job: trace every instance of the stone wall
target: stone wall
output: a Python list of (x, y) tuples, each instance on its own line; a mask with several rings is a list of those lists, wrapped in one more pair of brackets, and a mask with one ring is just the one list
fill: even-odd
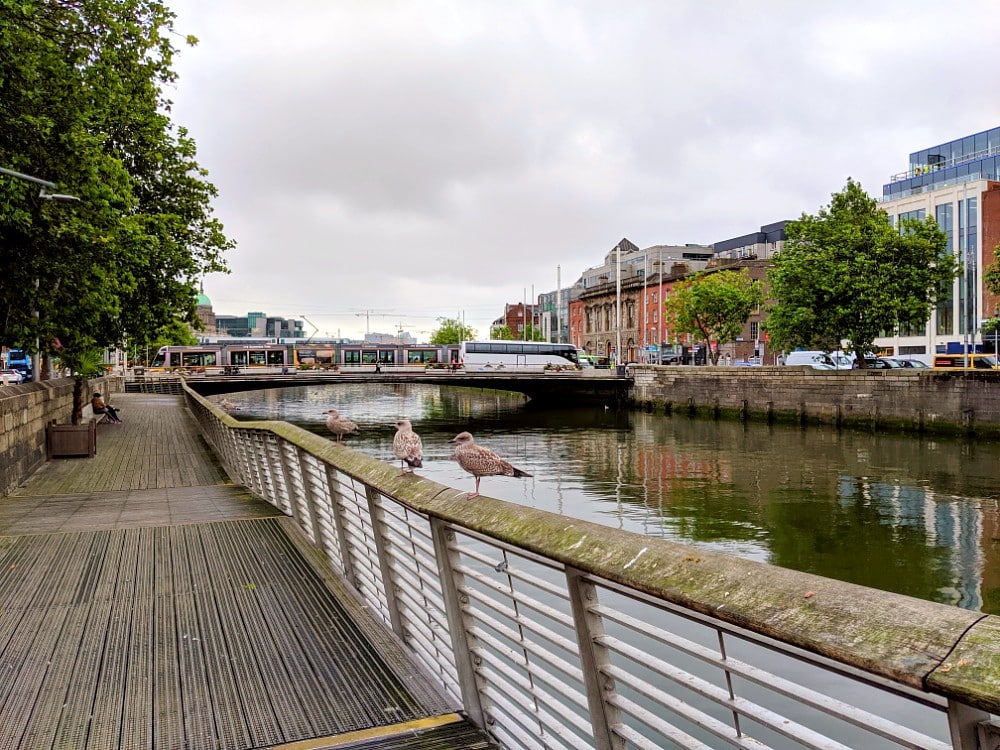
[(636, 365), (630, 368), (635, 380), (630, 395), (631, 406), (647, 410), (806, 423), (825, 423), (854, 428), (990, 435), (1000, 436), (1000, 371), (955, 372), (923, 370), (823, 371), (802, 367), (660, 367)]
[[(71, 420), (74, 381), (71, 377), (54, 380), (0, 387), (0, 495), (9, 494), (45, 461), (45, 425), (50, 421), (67, 422)], [(112, 393), (124, 390), (122, 377), (107, 377), (90, 380), (84, 385), (84, 401), (88, 403), (93, 390)]]

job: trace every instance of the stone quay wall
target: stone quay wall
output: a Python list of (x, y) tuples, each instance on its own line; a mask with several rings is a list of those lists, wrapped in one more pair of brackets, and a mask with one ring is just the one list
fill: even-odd
[[(0, 496), (9, 494), (45, 461), (45, 425), (53, 420), (63, 423), (71, 422), (74, 381), (71, 377), (52, 380), (0, 387)], [(84, 403), (88, 404), (93, 391), (112, 393), (124, 390), (123, 380), (119, 375), (88, 380), (84, 387)]]
[(1000, 371), (874, 370), (821, 371), (805, 367), (722, 367), (658, 366), (630, 365), (634, 381), (629, 397), (631, 408), (704, 416), (837, 425), (850, 428), (1000, 436)]

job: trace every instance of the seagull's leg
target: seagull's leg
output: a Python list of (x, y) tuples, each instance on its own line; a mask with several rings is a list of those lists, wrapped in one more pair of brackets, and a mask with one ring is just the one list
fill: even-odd
[(475, 491), (468, 494), (468, 500), (479, 496), (479, 491), (480, 481), (481, 477), (477, 476), (475, 478)]

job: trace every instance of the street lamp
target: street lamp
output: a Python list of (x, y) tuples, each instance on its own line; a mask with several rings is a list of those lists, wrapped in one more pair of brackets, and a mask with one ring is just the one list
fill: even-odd
[(616, 339), (615, 362), (617, 367), (621, 361), (621, 241), (616, 247)]
[(1000, 305), (994, 307), (993, 313), (994, 325), (994, 360), (1000, 365), (1000, 349), (998, 349), (998, 344), (1000, 344)]
[[(38, 198), (58, 202), (76, 202), (81, 201), (79, 197), (72, 195), (48, 192), (47, 189), (56, 190), (58, 187), (57, 183), (8, 169), (0, 167), (0, 174), (41, 186)], [(37, 298), (40, 285), (40, 281), (36, 275), (35, 281), (35, 306), (31, 313), (35, 321), (36, 335), (34, 356), (32, 360), (32, 382), (38, 382), (40, 377), (40, 342), (37, 332), (39, 321), (39, 311), (37, 307)]]

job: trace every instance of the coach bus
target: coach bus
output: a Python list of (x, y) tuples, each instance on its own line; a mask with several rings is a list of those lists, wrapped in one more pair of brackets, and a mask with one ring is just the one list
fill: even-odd
[(495, 368), (525, 368), (542, 369), (547, 366), (580, 367), (577, 348), (570, 344), (561, 344), (545, 342), (511, 341), (472, 341), (461, 344), (460, 354), (461, 360), (466, 369)]

